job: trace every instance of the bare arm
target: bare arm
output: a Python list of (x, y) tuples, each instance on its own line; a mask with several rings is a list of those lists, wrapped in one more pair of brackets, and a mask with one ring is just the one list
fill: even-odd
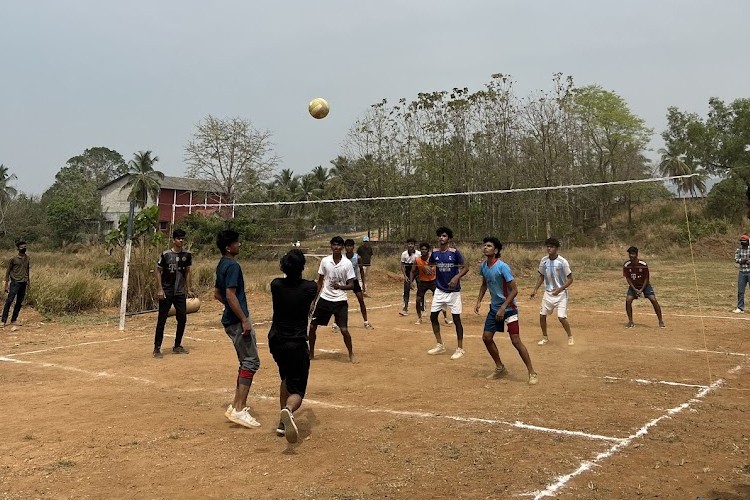
[(161, 300), (165, 298), (165, 296), (162, 283), (162, 271), (163, 271), (161, 267), (157, 266), (156, 269), (155, 276), (156, 274), (157, 292), (157, 298)]
[(224, 302), (224, 301), (218, 288), (214, 288), (214, 295), (213, 295), (215, 299), (223, 304)]
[(236, 317), (241, 318), (243, 331), (243, 335), (249, 335), (253, 330), (252, 324), (249, 317), (246, 317), (236, 296), (236, 288), (226, 288), (226, 304), (235, 315)]
[(475, 308), (474, 307), (475, 314), (479, 314), (480, 309), (482, 300), (485, 294), (487, 289), (487, 285), (485, 277), (483, 275), (476, 303)]
[(538, 289), (542, 284), (544, 281), (544, 277), (540, 274), (538, 274), (537, 279), (537, 281), (531, 294), (530, 293), (530, 298), (534, 298)]

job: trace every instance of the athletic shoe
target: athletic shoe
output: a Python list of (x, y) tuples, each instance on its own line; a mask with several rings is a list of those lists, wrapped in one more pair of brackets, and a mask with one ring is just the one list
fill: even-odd
[(250, 414), (247, 407), (246, 407), (239, 411), (234, 408), (228, 417), (230, 421), (248, 428), (256, 428), (262, 425), (253, 417)]
[(491, 380), (495, 379), (499, 379), (500, 378), (507, 373), (505, 366), (499, 367), (501, 368), (496, 367), (492, 374), (491, 374), (485, 378)]
[(234, 408), (232, 404), (231, 403), (227, 408), (225, 412), (225, 415), (228, 419)]
[(535, 373), (533, 373), (529, 375), (529, 385), (536, 385), (538, 382), (538, 375)]
[(549, 343), (549, 341), (548, 337), (544, 336), (543, 337), (537, 344), (540, 345), (545, 345)]
[(569, 346), (573, 346), (575, 343), (573, 337), (571, 336), (572, 337), (568, 337), (568, 341), (567, 342)]
[(447, 325), (452, 325), (454, 322), (450, 319), (446, 317), (444, 319), (444, 323)]
[(744, 310), (737, 308), (732, 311), (733, 313), (737, 313), (740, 314), (744, 312)]
[(666, 326), (664, 322), (660, 322), (659, 324), (659, 328), (661, 329), (665, 329), (666, 327)]
[(175, 354), (188, 354), (188, 350), (187, 350), (182, 346), (175, 346), (174, 348), (173, 346), (172, 353)]
[(635, 327), (635, 324), (632, 322), (628, 322), (625, 327), (627, 329), (631, 329)]
[(436, 355), (441, 354), (446, 352), (445, 348), (442, 344), (438, 343), (435, 347), (429, 350), (428, 349), (428, 354), (432, 355)]
[(285, 427), (284, 423), (280, 421), (275, 431), (278, 436), (285, 436)]
[(298, 430), (292, 413), (289, 409), (285, 408), (280, 411), (280, 419), (284, 426), (286, 440), (290, 443), (295, 443), (298, 439)]
[(461, 348), (457, 348), (457, 349), (450, 359), (454, 360), (459, 359), (465, 355), (464, 350)]
[(335, 332), (339, 331), (339, 326), (334, 323), (332, 326), (332, 331)]
[(418, 318), (416, 322), (415, 321), (415, 325), (421, 325), (422, 323), (422, 318)]
[(364, 328), (367, 329), (374, 329), (374, 327), (368, 322), (370, 321), (365, 321), (364, 324)]
[(153, 352), (152, 354), (154, 358), (162, 358), (163, 356), (159, 348), (154, 348)]
[(408, 314), (409, 313), (405, 310), (401, 310), (403, 311), (399, 311), (399, 315), (403, 316), (407, 316)]

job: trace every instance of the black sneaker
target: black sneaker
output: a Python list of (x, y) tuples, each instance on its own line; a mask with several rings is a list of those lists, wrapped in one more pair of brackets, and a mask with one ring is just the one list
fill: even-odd
[(175, 346), (174, 348), (173, 346), (172, 353), (175, 354), (188, 354), (188, 350), (187, 350), (182, 346)]
[(279, 436), (285, 436), (285, 427), (283, 422), (279, 422), (279, 424), (276, 430), (276, 434)]
[(153, 353), (153, 357), (156, 358), (162, 358), (163, 356), (160, 350), (160, 348), (154, 348)]

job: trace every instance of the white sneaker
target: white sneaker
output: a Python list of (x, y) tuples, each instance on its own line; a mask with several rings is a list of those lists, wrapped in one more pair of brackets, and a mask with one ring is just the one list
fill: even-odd
[(399, 315), (403, 316), (407, 316), (408, 314), (409, 313), (405, 310), (401, 310), (399, 313)]
[(443, 344), (438, 343), (435, 347), (429, 350), (428, 349), (428, 354), (432, 355), (436, 355), (441, 354), (446, 352), (446, 350)]
[(569, 346), (573, 346), (575, 343), (573, 337), (571, 337), (573, 336), (569, 337), (567, 342)]
[(234, 410), (234, 408), (232, 404), (230, 404), (227, 408), (225, 412), (225, 416), (229, 419), (231, 414)]
[(247, 407), (239, 411), (234, 408), (228, 417), (230, 421), (248, 428), (256, 428), (262, 425), (253, 417), (250, 414)]
[(335, 323), (333, 323), (332, 327), (332, 331), (335, 332), (339, 331), (339, 328), (337, 324)]
[(461, 348), (457, 348), (457, 349), (450, 359), (454, 360), (459, 359), (465, 355), (464, 350)]
[(280, 411), (280, 419), (284, 426), (285, 436), (289, 443), (293, 443), (297, 442), (298, 438), (298, 429), (294, 420), (293, 414), (289, 409), (285, 408)]
[(422, 323), (422, 318), (418, 318), (416, 322), (415, 321), (415, 325), (421, 325)]
[(548, 344), (549, 340), (548, 337), (544, 337), (536, 344), (540, 345), (544, 345)]
[(367, 329), (374, 329), (374, 327), (368, 322), (370, 321), (365, 321), (364, 324), (364, 328)]
[(740, 314), (744, 312), (742, 309), (737, 308), (732, 311), (733, 313), (737, 313)]
[(450, 319), (448, 317), (444, 317), (444, 323), (447, 325), (452, 325), (454, 322)]

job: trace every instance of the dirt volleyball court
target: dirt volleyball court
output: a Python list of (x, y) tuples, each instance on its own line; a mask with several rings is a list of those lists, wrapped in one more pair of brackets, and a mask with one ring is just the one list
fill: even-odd
[[(220, 306), (205, 295), (201, 311), (189, 316), (185, 344), (191, 354), (151, 358), (155, 314), (130, 318), (123, 333), (115, 322), (44, 323), (33, 311), (25, 311), (25, 325), (16, 332), (0, 332), (0, 382), (2, 417), (0, 448), (0, 497), (9, 499), (52, 498), (380, 499), (461, 498), (471, 499), (538, 498), (622, 499), (638, 498), (713, 499), (750, 499), (750, 354), (749, 315), (732, 315), (732, 269), (720, 275), (705, 266), (702, 318), (697, 307), (691, 267), (671, 268), (670, 274), (651, 272), (668, 329), (660, 330), (648, 302), (635, 303), (636, 329), (624, 330), (624, 282), (617, 271), (582, 273), (571, 289), (569, 315), (576, 343), (570, 348), (555, 317), (549, 318), (551, 344), (539, 347), (538, 300), (528, 300), (534, 275), (519, 276), (521, 332), (539, 376), (539, 385), (529, 387), (524, 366), (505, 335), (496, 339), (510, 375), (500, 380), (485, 380), (493, 367), (480, 338), (487, 302), (480, 317), (472, 314), (479, 281), (473, 270), (464, 282), (465, 358), (449, 360), (455, 345), (454, 327), (442, 325), (448, 353), (436, 357), (425, 354), (434, 344), (429, 322), (416, 326), (413, 303), (408, 317), (399, 317), (400, 287), (398, 278), (384, 273), (371, 285), (370, 320), (376, 330), (364, 330), (354, 297), (350, 298), (350, 324), (359, 364), (349, 364), (340, 335), (321, 327), (306, 400), (296, 416), (302, 439), (294, 446), (274, 434), (278, 418), (278, 374), (265, 342), (271, 313), (269, 296), (255, 292), (248, 298), (259, 337), (262, 365), (251, 390), (251, 412), (263, 425), (259, 430), (246, 429), (226, 421), (222, 413), (232, 398), (237, 361), (231, 345), (219, 324)], [(175, 331), (170, 319), (166, 333)]]

